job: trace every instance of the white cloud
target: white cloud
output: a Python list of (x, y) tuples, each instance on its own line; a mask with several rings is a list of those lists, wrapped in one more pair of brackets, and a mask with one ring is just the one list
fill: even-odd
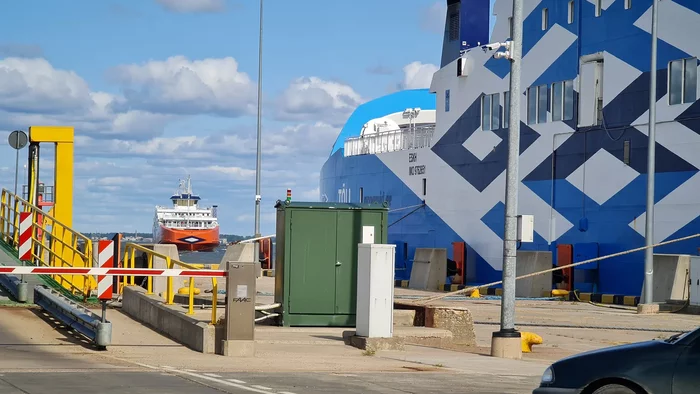
[(443, 34), (447, 7), (444, 1), (436, 1), (431, 5), (421, 9), (421, 28), (427, 31), (438, 34)]
[(418, 60), (403, 67), (404, 79), (399, 85), (399, 89), (416, 89), (429, 88), (432, 81), (433, 74), (440, 69), (438, 66), (430, 63), (424, 64)]
[(365, 100), (353, 88), (346, 84), (338, 82), (324, 80), (316, 77), (302, 77), (293, 81), (278, 99), (275, 115), (277, 119), (284, 120), (304, 121), (311, 120), (323, 120), (335, 126), (341, 125), (353, 110)]
[[(75, 158), (75, 226), (81, 231), (150, 231), (154, 205), (166, 205), (179, 180), (191, 173), (195, 190), (201, 195), (205, 205), (218, 204), (223, 232), (252, 233), (252, 216), (254, 205), (256, 140), (254, 122), (245, 119), (227, 120), (236, 123), (226, 130), (192, 129), (186, 115), (216, 114), (230, 116), (237, 112), (254, 114), (256, 93), (251, 81), (231, 58), (194, 60), (174, 56), (166, 60), (116, 67), (109, 75), (124, 88), (124, 95), (92, 90), (87, 82), (73, 71), (56, 68), (44, 59), (12, 58), (0, 59), (0, 138), (6, 138), (8, 130), (35, 124), (65, 124), (74, 126), (76, 131)], [(364, 100), (356, 91), (346, 84), (310, 77), (295, 80), (275, 103), (284, 118), (301, 121), (297, 124), (270, 122), (263, 122), (262, 200), (263, 232), (274, 232), (274, 201), (285, 198), (286, 188), (292, 188), (296, 200), (317, 200), (320, 169), (346, 117)], [(14, 155), (10, 148), (0, 146), (0, 187), (11, 187), (14, 175)], [(53, 164), (51, 149), (42, 149), (41, 179), (51, 184)], [(175, 135), (164, 135), (165, 125), (173, 130)], [(21, 152), (21, 164), (26, 163), (26, 149)], [(186, 104), (196, 106), (189, 111), (183, 109)], [(239, 94), (252, 87), (250, 94)]]
[(42, 58), (29, 59), (25, 58), (7, 58), (0, 61), (0, 110), (30, 113), (52, 113), (81, 112), (87, 110), (94, 104), (88, 84), (74, 72), (54, 69), (48, 61)]
[(0, 108), (0, 128), (5, 129), (25, 128), (33, 124), (70, 124), (83, 133), (87, 133), (95, 137), (103, 135), (142, 139), (161, 134), (164, 125), (169, 120), (169, 116), (136, 110), (127, 110), (120, 112), (114, 112), (112, 106), (118, 98), (109, 93), (92, 91), (86, 81), (72, 71), (56, 69), (45, 58), (7, 58), (0, 61)]
[(156, 2), (166, 9), (173, 12), (184, 13), (211, 12), (221, 12), (225, 10), (225, 0), (156, 0)]
[(227, 116), (237, 116), (254, 113), (257, 108), (257, 92), (255, 84), (245, 72), (239, 71), (237, 61), (233, 58), (209, 58), (201, 60), (190, 60), (183, 56), (174, 56), (162, 61), (152, 61), (139, 65), (134, 64), (117, 66), (108, 72), (108, 76), (122, 86), (124, 98), (117, 106), (122, 109), (138, 109), (150, 112), (172, 114), (201, 114), (206, 113)]

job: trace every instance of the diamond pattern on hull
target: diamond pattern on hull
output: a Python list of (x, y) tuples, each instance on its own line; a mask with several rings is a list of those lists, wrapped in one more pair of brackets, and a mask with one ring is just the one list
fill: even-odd
[[(566, 180), (597, 203), (597, 204), (602, 205), (612, 197), (622, 190), (631, 182), (639, 176), (639, 173), (631, 167), (626, 165), (606, 150), (601, 148), (583, 164), (566, 178)], [(603, 176), (600, 174), (608, 174)]]
[(187, 243), (193, 244), (204, 241), (200, 238), (195, 236), (188, 236), (190, 237), (186, 237), (178, 239), (180, 241)]

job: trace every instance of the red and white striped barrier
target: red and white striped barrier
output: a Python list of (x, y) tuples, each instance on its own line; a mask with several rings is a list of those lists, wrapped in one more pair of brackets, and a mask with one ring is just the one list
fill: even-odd
[(29, 212), (20, 212), (19, 230), (19, 234), (18, 255), (20, 260), (25, 261), (32, 261), (32, 214)]
[[(98, 243), (98, 264), (99, 268), (114, 268), (114, 242), (110, 240), (100, 240)], [(113, 295), (113, 280), (112, 276), (102, 275), (98, 275), (97, 282), (98, 299), (103, 300), (111, 300)]]
[(0, 269), (0, 275), (11, 274), (34, 275), (70, 275), (125, 276), (180, 277), (225, 277), (228, 272), (221, 270), (204, 270), (168, 269), (147, 269), (115, 268), (99, 268), (65, 267), (44, 267), (20, 266), (14, 267), (2, 266)]

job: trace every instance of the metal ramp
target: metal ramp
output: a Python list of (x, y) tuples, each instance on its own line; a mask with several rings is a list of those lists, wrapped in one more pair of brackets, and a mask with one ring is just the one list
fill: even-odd
[[(33, 290), (36, 285), (43, 285), (47, 283), (39, 276), (33, 275), (28, 275), (23, 278), (11, 275), (0, 275), (0, 284), (16, 301), (34, 304), (34, 292)], [(23, 266), (22, 262), (17, 258), (16, 251), (0, 240), (0, 265), (5, 266)], [(20, 284), (24, 279), (25, 284)]]

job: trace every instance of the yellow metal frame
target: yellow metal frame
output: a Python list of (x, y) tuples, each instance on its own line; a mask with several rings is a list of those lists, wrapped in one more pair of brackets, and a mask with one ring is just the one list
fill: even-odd
[[(154, 257), (165, 259), (167, 269), (173, 269), (177, 266), (189, 270), (196, 270), (204, 268), (204, 264), (190, 264), (174, 259), (167, 255), (159, 253), (141, 245), (133, 243), (126, 243), (124, 249), (124, 268), (136, 268), (135, 264), (136, 250), (143, 252), (147, 257), (147, 269), (153, 269), (153, 261)], [(217, 278), (212, 277), (212, 311), (210, 324), (216, 325), (217, 320), (217, 309), (218, 283)], [(194, 315), (194, 298), (195, 292), (194, 281), (194, 277), (189, 277), (188, 291), (189, 299), (188, 315)], [(171, 306), (174, 302), (173, 277), (167, 277), (166, 293), (164, 294), (165, 303)], [(123, 286), (136, 286), (135, 281), (135, 276), (125, 276), (123, 282)], [(147, 294), (153, 295), (153, 277), (149, 276), (147, 279)], [(119, 294), (123, 294), (123, 287), (120, 287)]]
[[(74, 160), (74, 128), (67, 126), (31, 126), (29, 129), (29, 143), (51, 143), (55, 144), (55, 154), (54, 199), (53, 216), (67, 227), (72, 227), (73, 213), (73, 200)], [(30, 192), (33, 187), (33, 183), (30, 187)]]
[[(52, 266), (60, 266), (68, 264), (75, 267), (93, 267), (92, 259), (87, 260), (76, 258), (70, 249), (65, 247), (71, 240), (76, 232), (71, 229), (73, 224), (74, 160), (74, 128), (69, 126), (30, 126), (29, 131), (29, 143), (34, 144), (51, 143), (55, 145), (54, 179), (54, 203), (51, 213), (54, 218), (52, 222), (62, 224), (58, 226), (51, 226), (51, 238), (58, 242), (52, 242), (50, 264)], [(34, 189), (35, 182), (38, 177), (35, 167), (30, 175), (30, 183), (29, 187), (30, 197), (36, 193)], [(75, 287), (84, 287), (88, 284), (78, 279), (77, 283), (70, 282)]]
[[(0, 236), (4, 242), (17, 249), (19, 242), (19, 218), (21, 212), (28, 212), (32, 214), (32, 247), (32, 261), (38, 266), (83, 267), (92, 266), (93, 256), (93, 247), (92, 242), (89, 238), (75, 231), (48, 213), (12, 193), (8, 189), (3, 189), (0, 198)], [(87, 297), (92, 289), (96, 288), (96, 280), (94, 276), (78, 275), (51, 275), (59, 284), (73, 293)], [(61, 237), (55, 237), (54, 234), (61, 234)], [(51, 241), (46, 237), (49, 232)], [(80, 248), (80, 244), (84, 244), (84, 248)]]

